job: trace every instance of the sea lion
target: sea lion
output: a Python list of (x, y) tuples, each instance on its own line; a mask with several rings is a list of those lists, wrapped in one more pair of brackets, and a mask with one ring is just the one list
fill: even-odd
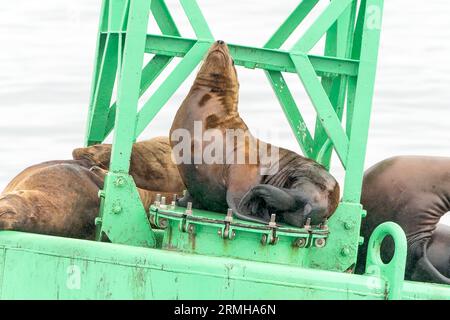
[[(168, 137), (157, 137), (152, 139), (138, 142), (133, 144), (130, 166), (130, 175), (133, 177), (137, 187), (148, 190), (170, 192), (178, 193), (183, 191), (185, 188), (178, 171), (177, 167), (171, 159), (171, 149)], [(109, 169), (112, 145), (108, 144), (100, 144), (84, 148), (78, 148), (73, 151), (72, 155), (74, 160), (83, 160), (88, 161), (90, 167), (94, 166), (98, 166), (104, 169)]]
[[(211, 47), (188, 95), (183, 102), (174, 119), (170, 132), (174, 157), (184, 158), (187, 151), (206, 150), (210, 144), (203, 139), (195, 137), (199, 125), (204, 133), (208, 131), (224, 143), (224, 147), (218, 152), (226, 162), (207, 163), (198, 160), (197, 155), (191, 155), (189, 163), (178, 161), (178, 168), (188, 191), (185, 198), (179, 200), (179, 204), (184, 206), (191, 201), (194, 208), (202, 208), (219, 212), (226, 212), (229, 207), (238, 218), (264, 223), (270, 220), (271, 214), (276, 214), (276, 221), (302, 227), (309, 217), (312, 224), (319, 224), (330, 216), (335, 210), (339, 201), (339, 186), (336, 180), (319, 164), (288, 150), (274, 147), (253, 137), (247, 126), (238, 114), (238, 104), (239, 84), (235, 67), (227, 46), (223, 41), (217, 41)], [(187, 131), (191, 137), (190, 150), (183, 149), (177, 154), (183, 130)], [(270, 151), (272, 157), (278, 150), (278, 156), (270, 163), (265, 163), (260, 150), (266, 146)], [(228, 162), (237, 154), (243, 154), (245, 159), (244, 163)], [(237, 142), (230, 132), (244, 133), (244, 139)], [(256, 154), (253, 162), (249, 159)]]
[[(24, 170), (10, 182), (0, 196), (0, 230), (11, 230), (83, 239), (94, 239), (95, 233), (95, 226), (94, 221), (98, 214), (100, 205), (100, 201), (98, 197), (98, 191), (103, 188), (104, 178), (104, 171), (96, 166), (90, 170), (86, 161), (63, 160), (59, 161), (51, 161), (32, 166)], [(137, 189), (147, 211), (156, 196), (156, 192)], [(170, 202), (172, 194), (163, 194)]]
[[(380, 162), (367, 170), (364, 176), (361, 201), (364, 208), (367, 212), (367, 216), (362, 223), (361, 234), (367, 239), (378, 225), (387, 221), (393, 221), (400, 225), (405, 232), (407, 239), (407, 261), (405, 278), (409, 280), (438, 282), (450, 284), (450, 228), (439, 224), (440, 218), (450, 211), (450, 158), (442, 157), (412, 156), (397, 156)], [(393, 242), (390, 238), (385, 240), (382, 246), (382, 259), (387, 262), (393, 254)], [(356, 271), (363, 274), (367, 248), (367, 240), (359, 252), (358, 264)]]

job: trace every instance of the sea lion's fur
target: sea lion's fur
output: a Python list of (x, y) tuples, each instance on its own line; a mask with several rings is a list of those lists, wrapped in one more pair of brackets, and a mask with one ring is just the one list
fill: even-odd
[[(277, 213), (277, 221), (283, 222), (302, 227), (307, 218), (311, 218), (313, 223), (320, 223), (334, 212), (339, 202), (339, 186), (335, 179), (318, 163), (285, 149), (279, 148), (279, 159), (271, 164), (279, 169), (275, 174), (264, 175), (262, 159), (254, 149), (266, 144), (273, 153), (276, 148), (259, 140), (251, 135), (247, 126), (238, 113), (238, 102), (239, 84), (235, 67), (226, 44), (219, 40), (211, 48), (188, 95), (177, 112), (171, 128), (171, 138), (178, 129), (186, 129), (193, 137), (195, 121), (201, 121), (203, 131), (210, 129), (216, 130), (222, 137), (225, 145), (232, 146), (232, 150), (245, 154), (245, 164), (196, 164), (193, 157), (191, 163), (183, 163), (178, 165), (181, 176), (188, 190), (187, 197), (179, 201), (180, 205), (185, 205), (189, 201), (196, 207), (225, 213), (228, 208), (232, 208), (235, 215), (243, 219), (259, 222), (268, 222), (272, 213)], [(243, 142), (238, 142), (226, 135), (228, 129), (244, 132), (247, 136)], [(193, 139), (191, 146), (194, 150), (200, 143), (204, 149), (208, 145), (203, 141)], [(257, 162), (251, 164), (248, 160), (251, 154), (257, 154)], [(230, 155), (224, 149), (223, 160)], [(178, 142), (171, 140), (174, 149)]]
[[(98, 193), (103, 187), (104, 179), (104, 171), (99, 168), (88, 169), (89, 163), (83, 160), (79, 161), (73, 160), (63, 160), (59, 161), (51, 161), (32, 166), (24, 170), (10, 182), (0, 196), (0, 230), (10, 230), (83, 239), (94, 239), (95, 233), (95, 219), (98, 215), (100, 204)], [(157, 192), (138, 189), (146, 211), (155, 199)], [(171, 201), (172, 194), (162, 194)]]
[[(181, 192), (185, 189), (177, 168), (171, 158), (171, 149), (168, 137), (157, 137), (152, 139), (138, 142), (133, 144), (130, 165), (130, 174), (133, 178), (138, 188), (154, 191), (172, 192), (176, 193)], [(90, 166), (98, 166), (104, 169), (109, 169), (112, 145), (108, 144), (100, 144), (84, 148), (78, 148), (74, 150), (72, 155), (75, 160), (87, 160)]]
[[(393, 221), (400, 225), (406, 234), (408, 247), (406, 273), (405, 277), (409, 280), (428, 281), (434, 281), (450, 284), (450, 237), (447, 233), (449, 228), (439, 224), (440, 218), (450, 211), (450, 158), (442, 157), (414, 156), (398, 156), (380, 162), (366, 171), (363, 182), (362, 195), (362, 204), (368, 215), (362, 222), (361, 234), (367, 239), (378, 225), (387, 221)], [(387, 238), (382, 245), (382, 256), (384, 260), (389, 260), (393, 253), (393, 242)], [(367, 250), (367, 240), (361, 248), (356, 272), (363, 273)], [(437, 269), (441, 274), (441, 278), (435, 275)], [(432, 269), (433, 264), (436, 270)]]

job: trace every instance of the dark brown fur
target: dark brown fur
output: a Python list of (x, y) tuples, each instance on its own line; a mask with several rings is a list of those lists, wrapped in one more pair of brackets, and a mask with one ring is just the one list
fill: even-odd
[[(444, 226), (439, 227), (440, 218), (450, 210), (450, 158), (440, 157), (412, 156), (400, 156), (387, 159), (375, 165), (366, 171), (363, 182), (362, 195), (362, 204), (368, 215), (362, 222), (361, 234), (367, 239), (359, 251), (357, 270), (358, 274), (364, 272), (364, 264), (366, 259), (368, 239), (375, 228), (383, 222), (390, 221), (398, 223), (404, 229), (408, 243), (408, 254), (406, 270), (406, 279), (412, 280), (429, 281), (445, 283), (442, 279), (433, 278), (434, 270), (430, 267), (424, 267), (428, 259), (425, 253), (429, 249), (430, 261), (427, 266), (434, 265), (450, 284), (450, 237), (442, 231), (438, 232), (436, 228), (448, 232), (449, 228)], [(387, 238), (382, 247), (382, 256), (384, 260), (389, 260), (393, 253), (393, 242)], [(433, 253), (438, 245), (440, 253)]]

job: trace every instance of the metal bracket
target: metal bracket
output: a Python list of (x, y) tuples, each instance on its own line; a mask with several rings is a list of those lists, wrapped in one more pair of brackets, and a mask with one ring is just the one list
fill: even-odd
[[(366, 268), (366, 274), (375, 277), (373, 285), (382, 286), (385, 282), (385, 293), (386, 299), (398, 300), (402, 298), (402, 292), (405, 273), (407, 250), (407, 242), (405, 234), (401, 227), (397, 224), (392, 222), (387, 222), (378, 226), (371, 235), (368, 245)], [(394, 255), (389, 263), (385, 264), (381, 259), (380, 251), (382, 242), (388, 236), (392, 236), (395, 246)]]

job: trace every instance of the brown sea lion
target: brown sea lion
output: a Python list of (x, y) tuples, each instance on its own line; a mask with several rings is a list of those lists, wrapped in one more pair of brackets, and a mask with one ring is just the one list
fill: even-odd
[[(363, 236), (368, 239), (375, 228), (383, 222), (392, 221), (400, 225), (405, 232), (407, 239), (407, 261), (405, 278), (409, 280), (438, 282), (450, 284), (450, 228), (439, 224), (440, 218), (450, 211), (450, 158), (442, 157), (412, 156), (398, 156), (380, 162), (367, 170), (364, 177), (361, 202), (368, 214), (362, 223), (361, 231)], [(382, 246), (382, 259), (387, 262), (393, 254), (393, 242), (390, 238), (385, 240)], [(367, 240), (359, 251), (358, 265), (356, 271), (360, 273), (364, 272), (367, 249)]]
[[(100, 202), (98, 196), (98, 191), (103, 188), (104, 178), (104, 172), (100, 169), (95, 168), (91, 170), (85, 167), (89, 164), (85, 161), (63, 160), (42, 163), (28, 168), (23, 171), (10, 182), (0, 196), (0, 230), (11, 230), (84, 239), (94, 239), (95, 233), (95, 219), (99, 211)], [(138, 189), (146, 211), (155, 198), (156, 192)], [(171, 202), (172, 194), (162, 194)]]
[[(203, 139), (197, 139), (196, 134), (198, 124), (203, 132), (208, 131), (215, 134), (216, 139), (223, 140), (225, 147), (220, 152), (223, 162), (208, 163), (198, 160), (197, 155), (191, 155), (189, 163), (180, 163), (178, 167), (182, 178), (188, 190), (187, 196), (179, 201), (180, 206), (192, 201), (193, 208), (202, 208), (219, 212), (226, 212), (227, 208), (232, 208), (235, 215), (239, 218), (256, 222), (268, 222), (271, 214), (277, 214), (277, 221), (302, 227), (309, 217), (312, 224), (319, 224), (330, 216), (335, 210), (339, 201), (339, 186), (336, 180), (320, 165), (291, 151), (266, 144), (252, 136), (247, 126), (238, 114), (238, 101), (239, 85), (236, 70), (227, 45), (222, 41), (217, 41), (211, 47), (190, 91), (178, 111), (173, 122), (170, 133), (174, 156), (184, 158), (186, 150), (177, 154), (183, 130), (187, 130), (192, 139), (190, 151), (195, 153), (196, 149), (206, 150), (210, 144)], [(266, 146), (270, 151), (272, 157), (278, 150), (278, 156), (271, 163), (265, 163), (260, 152)], [(241, 163), (229, 162), (235, 155), (244, 154), (245, 161)], [(230, 130), (236, 133), (244, 133), (245, 139), (237, 142), (235, 137), (229, 134)], [(256, 154), (253, 162), (249, 159)]]
[[(157, 137), (152, 139), (139, 142), (133, 144), (130, 166), (130, 175), (133, 177), (137, 187), (148, 190), (171, 192), (182, 192), (185, 188), (178, 171), (177, 167), (171, 159), (171, 149), (168, 137)], [(83, 148), (79, 148), (74, 150), (72, 155), (75, 160), (87, 160), (90, 166), (98, 166), (105, 169), (109, 168), (112, 146), (109, 144), (101, 144)]]

